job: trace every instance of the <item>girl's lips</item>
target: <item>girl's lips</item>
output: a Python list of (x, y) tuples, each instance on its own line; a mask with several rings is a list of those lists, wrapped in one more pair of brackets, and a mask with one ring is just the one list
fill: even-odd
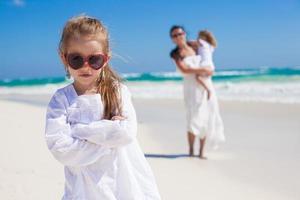
[(83, 77), (89, 77), (93, 75), (89, 74), (81, 74), (78, 76)]

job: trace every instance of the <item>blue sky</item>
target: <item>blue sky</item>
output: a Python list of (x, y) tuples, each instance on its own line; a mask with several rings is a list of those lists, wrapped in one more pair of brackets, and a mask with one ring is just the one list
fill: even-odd
[(83, 13), (96, 17), (102, 20), (109, 29), (112, 49), (114, 56), (112, 64), (115, 69), (120, 72), (130, 72), (175, 71), (175, 66), (169, 57), (169, 52), (174, 46), (169, 37), (169, 28), (174, 24), (179, 24), (185, 27), (190, 39), (194, 39), (198, 31), (202, 29), (210, 29), (218, 39), (219, 46), (215, 54), (216, 67), (220, 69), (227, 68), (248, 68), (266, 66), (287, 67), (300, 65), (300, 0), (252, 0), (246, 1), (228, 0), (224, 1), (210, 0), (184, 0), (180, 1), (158, 0), (147, 1), (141, 0), (87, 0), (83, 1), (59, 0), (44, 1), (32, 0), (0, 0), (0, 22), (1, 26), (0, 37), (0, 79), (5, 78), (63, 76), (64, 72), (57, 53), (57, 47), (63, 25), (71, 17)]

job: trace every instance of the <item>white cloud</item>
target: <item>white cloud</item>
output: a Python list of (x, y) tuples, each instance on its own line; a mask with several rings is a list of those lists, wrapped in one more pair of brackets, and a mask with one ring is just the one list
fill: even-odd
[(25, 1), (23, 0), (13, 0), (13, 5), (20, 7), (21, 7), (25, 5)]

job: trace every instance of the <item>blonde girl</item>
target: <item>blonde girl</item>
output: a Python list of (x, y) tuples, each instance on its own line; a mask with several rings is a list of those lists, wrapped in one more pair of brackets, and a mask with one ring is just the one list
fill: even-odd
[(56, 91), (51, 99), (47, 109), (45, 137), (49, 149), (55, 158), (64, 165), (65, 181), (64, 200), (94, 200), (98, 199), (117, 200), (129, 199), (134, 200), (155, 200), (160, 198), (153, 174), (140, 148), (136, 138), (137, 130), (136, 114), (131, 99), (131, 95), (129, 91), (109, 65), (111, 55), (107, 30), (98, 19), (82, 15), (70, 19), (64, 27), (59, 46), (60, 57), (68, 74), (73, 78), (74, 82)]

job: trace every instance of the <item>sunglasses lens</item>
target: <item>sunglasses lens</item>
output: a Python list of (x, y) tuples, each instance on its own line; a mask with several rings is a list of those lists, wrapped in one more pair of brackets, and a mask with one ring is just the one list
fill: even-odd
[(78, 54), (69, 54), (67, 60), (68, 58), (68, 62), (71, 68), (72, 67), (74, 69), (78, 69), (82, 67), (84, 63), (84, 59)]
[(178, 33), (173, 35), (172, 34), (172, 38), (176, 38), (180, 36), (184, 35), (184, 33)]
[(89, 59), (88, 61), (90, 66), (95, 69), (100, 69), (105, 64), (106, 60), (104, 56), (102, 55), (92, 55)]

